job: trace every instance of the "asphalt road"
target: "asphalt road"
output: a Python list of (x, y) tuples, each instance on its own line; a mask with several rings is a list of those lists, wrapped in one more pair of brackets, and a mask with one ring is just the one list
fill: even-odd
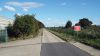
[(78, 48), (68, 43), (67, 43), (56, 36), (45, 29), (43, 29), (43, 34), (41, 30), (41, 34), (38, 34), (40, 35), (36, 37), (36, 38), (24, 40), (12, 41), (13, 42), (4, 43), (0, 44), (0, 56), (91, 56), (86, 52), (85, 52)]
[(40, 55), (43, 56), (92, 56), (86, 52), (85, 52), (78, 48), (68, 43), (67, 43), (60, 39), (56, 36), (52, 34), (46, 30), (44, 28), (43, 33), (42, 42), (41, 51)]

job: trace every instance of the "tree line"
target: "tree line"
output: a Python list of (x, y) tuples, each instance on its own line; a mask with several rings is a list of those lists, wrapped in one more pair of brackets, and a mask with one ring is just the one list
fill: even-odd
[[(81, 26), (82, 28), (86, 28), (92, 25), (94, 23), (87, 18), (82, 18), (84, 19), (80, 19), (78, 23), (75, 24), (75, 26)], [(71, 28), (72, 26), (72, 22), (70, 20), (66, 23), (65, 28)]]

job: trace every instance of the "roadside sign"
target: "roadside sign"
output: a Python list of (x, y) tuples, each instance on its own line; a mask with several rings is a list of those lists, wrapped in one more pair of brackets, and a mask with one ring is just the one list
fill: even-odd
[(74, 26), (74, 30), (77, 31), (81, 31), (81, 27), (79, 26)]

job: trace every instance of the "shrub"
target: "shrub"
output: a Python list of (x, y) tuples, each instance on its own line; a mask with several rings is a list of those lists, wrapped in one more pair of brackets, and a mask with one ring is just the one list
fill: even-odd
[(31, 35), (36, 36), (38, 34), (38, 30), (43, 27), (44, 27), (44, 24), (41, 22), (37, 20), (36, 19), (34, 15), (30, 15), (26, 14), (28, 15), (22, 15), (18, 16), (20, 15), (15, 15), (15, 20), (13, 26), (8, 26), (7, 29), (9, 37), (16, 37), (17, 38)]

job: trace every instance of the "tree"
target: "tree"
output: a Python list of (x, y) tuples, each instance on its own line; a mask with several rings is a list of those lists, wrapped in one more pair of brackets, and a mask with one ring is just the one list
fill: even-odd
[(82, 18), (84, 19), (80, 19), (79, 23), (81, 27), (84, 27), (82, 28), (87, 27), (92, 25), (92, 21), (88, 20), (88, 18)]
[(80, 24), (78, 23), (76, 23), (75, 26), (80, 26)]
[(72, 24), (72, 22), (70, 21), (68, 21), (65, 26), (65, 28), (71, 28)]
[(8, 36), (13, 37), (14, 34), (12, 25), (10, 23), (7, 27), (7, 30)]
[(42, 28), (44, 28), (45, 27), (43, 23), (39, 21), (38, 22), (39, 29)]
[(22, 15), (18, 16), (20, 15), (15, 15), (15, 21), (13, 26), (13, 30), (15, 34), (16, 38), (17, 37), (33, 34), (31, 35), (35, 35), (35, 34), (38, 30), (39, 29), (37, 20), (35, 18), (33, 15)]
[(40, 28), (41, 28), (45, 27), (43, 23), (37, 20), (36, 21), (35, 15), (27, 15), (29, 14), (25, 15), (19, 15), (15, 14), (15, 20), (13, 25), (9, 24), (9, 26), (7, 28), (8, 36), (12, 38), (13, 37), (20, 38), (18, 37), (23, 37), (24, 40), (24, 36), (28, 36), (30, 35), (33, 36), (31, 35), (36, 36), (38, 33)]

